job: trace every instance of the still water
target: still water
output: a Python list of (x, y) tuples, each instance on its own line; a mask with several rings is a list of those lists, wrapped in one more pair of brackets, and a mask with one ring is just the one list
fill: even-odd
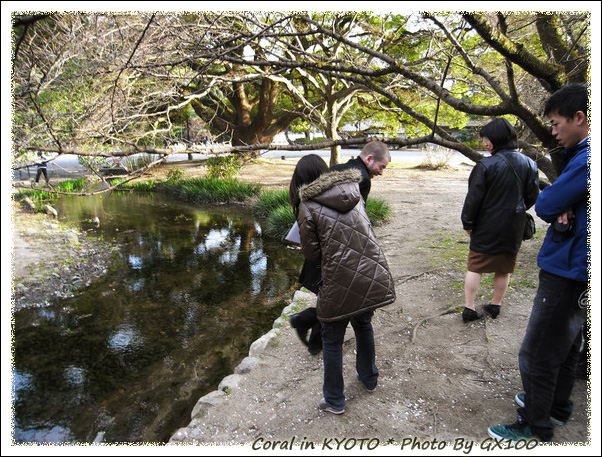
[[(14, 314), (13, 373), (14, 440), (18, 443), (71, 443), (86, 442), (125, 443), (165, 443), (179, 427), (189, 424), (192, 407), (200, 397), (215, 389), (223, 377), (231, 373), (245, 356), (251, 343), (267, 331), (291, 298), (302, 261), (299, 253), (262, 235), (261, 225), (247, 209), (237, 206), (201, 206), (178, 203), (156, 194), (123, 193), (88, 197), (65, 197), (55, 204), (62, 220), (73, 221), (93, 235), (122, 246), (110, 272), (74, 298), (58, 301), (47, 307), (22, 310)], [(90, 221), (97, 216), (101, 226), (95, 229)]]

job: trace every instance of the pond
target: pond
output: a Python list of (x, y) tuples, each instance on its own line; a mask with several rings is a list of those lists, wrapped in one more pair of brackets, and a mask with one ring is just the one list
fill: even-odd
[[(63, 220), (76, 222), (91, 235), (120, 244), (119, 255), (109, 273), (74, 298), (57, 301), (46, 307), (22, 310), (14, 313), (13, 342), (13, 377), (14, 439), (17, 443), (165, 443), (177, 429), (189, 423), (192, 409), (198, 399), (216, 388), (223, 377), (231, 373), (248, 352), (251, 343), (269, 330), (298, 287), (296, 280), (302, 261), (300, 253), (264, 236), (261, 225), (247, 208), (240, 206), (200, 206), (176, 202), (158, 194), (115, 193), (88, 197), (64, 197), (54, 204)], [(90, 222), (97, 216), (101, 225), (96, 228)]]

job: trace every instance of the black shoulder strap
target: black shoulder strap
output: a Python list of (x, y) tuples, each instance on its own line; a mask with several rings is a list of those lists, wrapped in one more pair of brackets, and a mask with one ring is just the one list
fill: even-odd
[(519, 204), (522, 200), (524, 206), (524, 196), (523, 185), (522, 181), (518, 175), (516, 171), (510, 162), (504, 155), (500, 153), (499, 155), (507, 164), (512, 170), (517, 180), (517, 184), (519, 188), (519, 199), (520, 197)]
[(512, 170), (515, 176), (518, 181), (519, 185), (519, 189), (523, 188), (522, 187), (522, 181), (516, 172), (514, 168), (510, 162), (504, 155), (500, 153), (499, 155), (507, 164)]

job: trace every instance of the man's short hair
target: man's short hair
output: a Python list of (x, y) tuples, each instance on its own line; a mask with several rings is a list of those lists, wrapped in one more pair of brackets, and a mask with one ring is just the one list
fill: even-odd
[(363, 148), (360, 154), (363, 158), (368, 155), (372, 155), (377, 161), (387, 158), (390, 160), (390, 154), (388, 146), (384, 143), (380, 141), (371, 141), (366, 144)]
[(563, 87), (554, 93), (547, 101), (544, 108), (544, 117), (552, 113), (556, 113), (561, 116), (568, 118), (573, 118), (578, 111), (582, 111), (589, 118), (589, 88), (587, 84), (579, 83), (573, 83)]

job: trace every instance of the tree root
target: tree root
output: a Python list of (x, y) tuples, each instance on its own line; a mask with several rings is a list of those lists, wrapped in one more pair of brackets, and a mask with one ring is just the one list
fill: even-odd
[(420, 321), (413, 325), (411, 336), (411, 343), (414, 343), (418, 329), (421, 325), (431, 319), (445, 315), (454, 313), (455, 312), (455, 308), (450, 308), (440, 313), (421, 319)]

